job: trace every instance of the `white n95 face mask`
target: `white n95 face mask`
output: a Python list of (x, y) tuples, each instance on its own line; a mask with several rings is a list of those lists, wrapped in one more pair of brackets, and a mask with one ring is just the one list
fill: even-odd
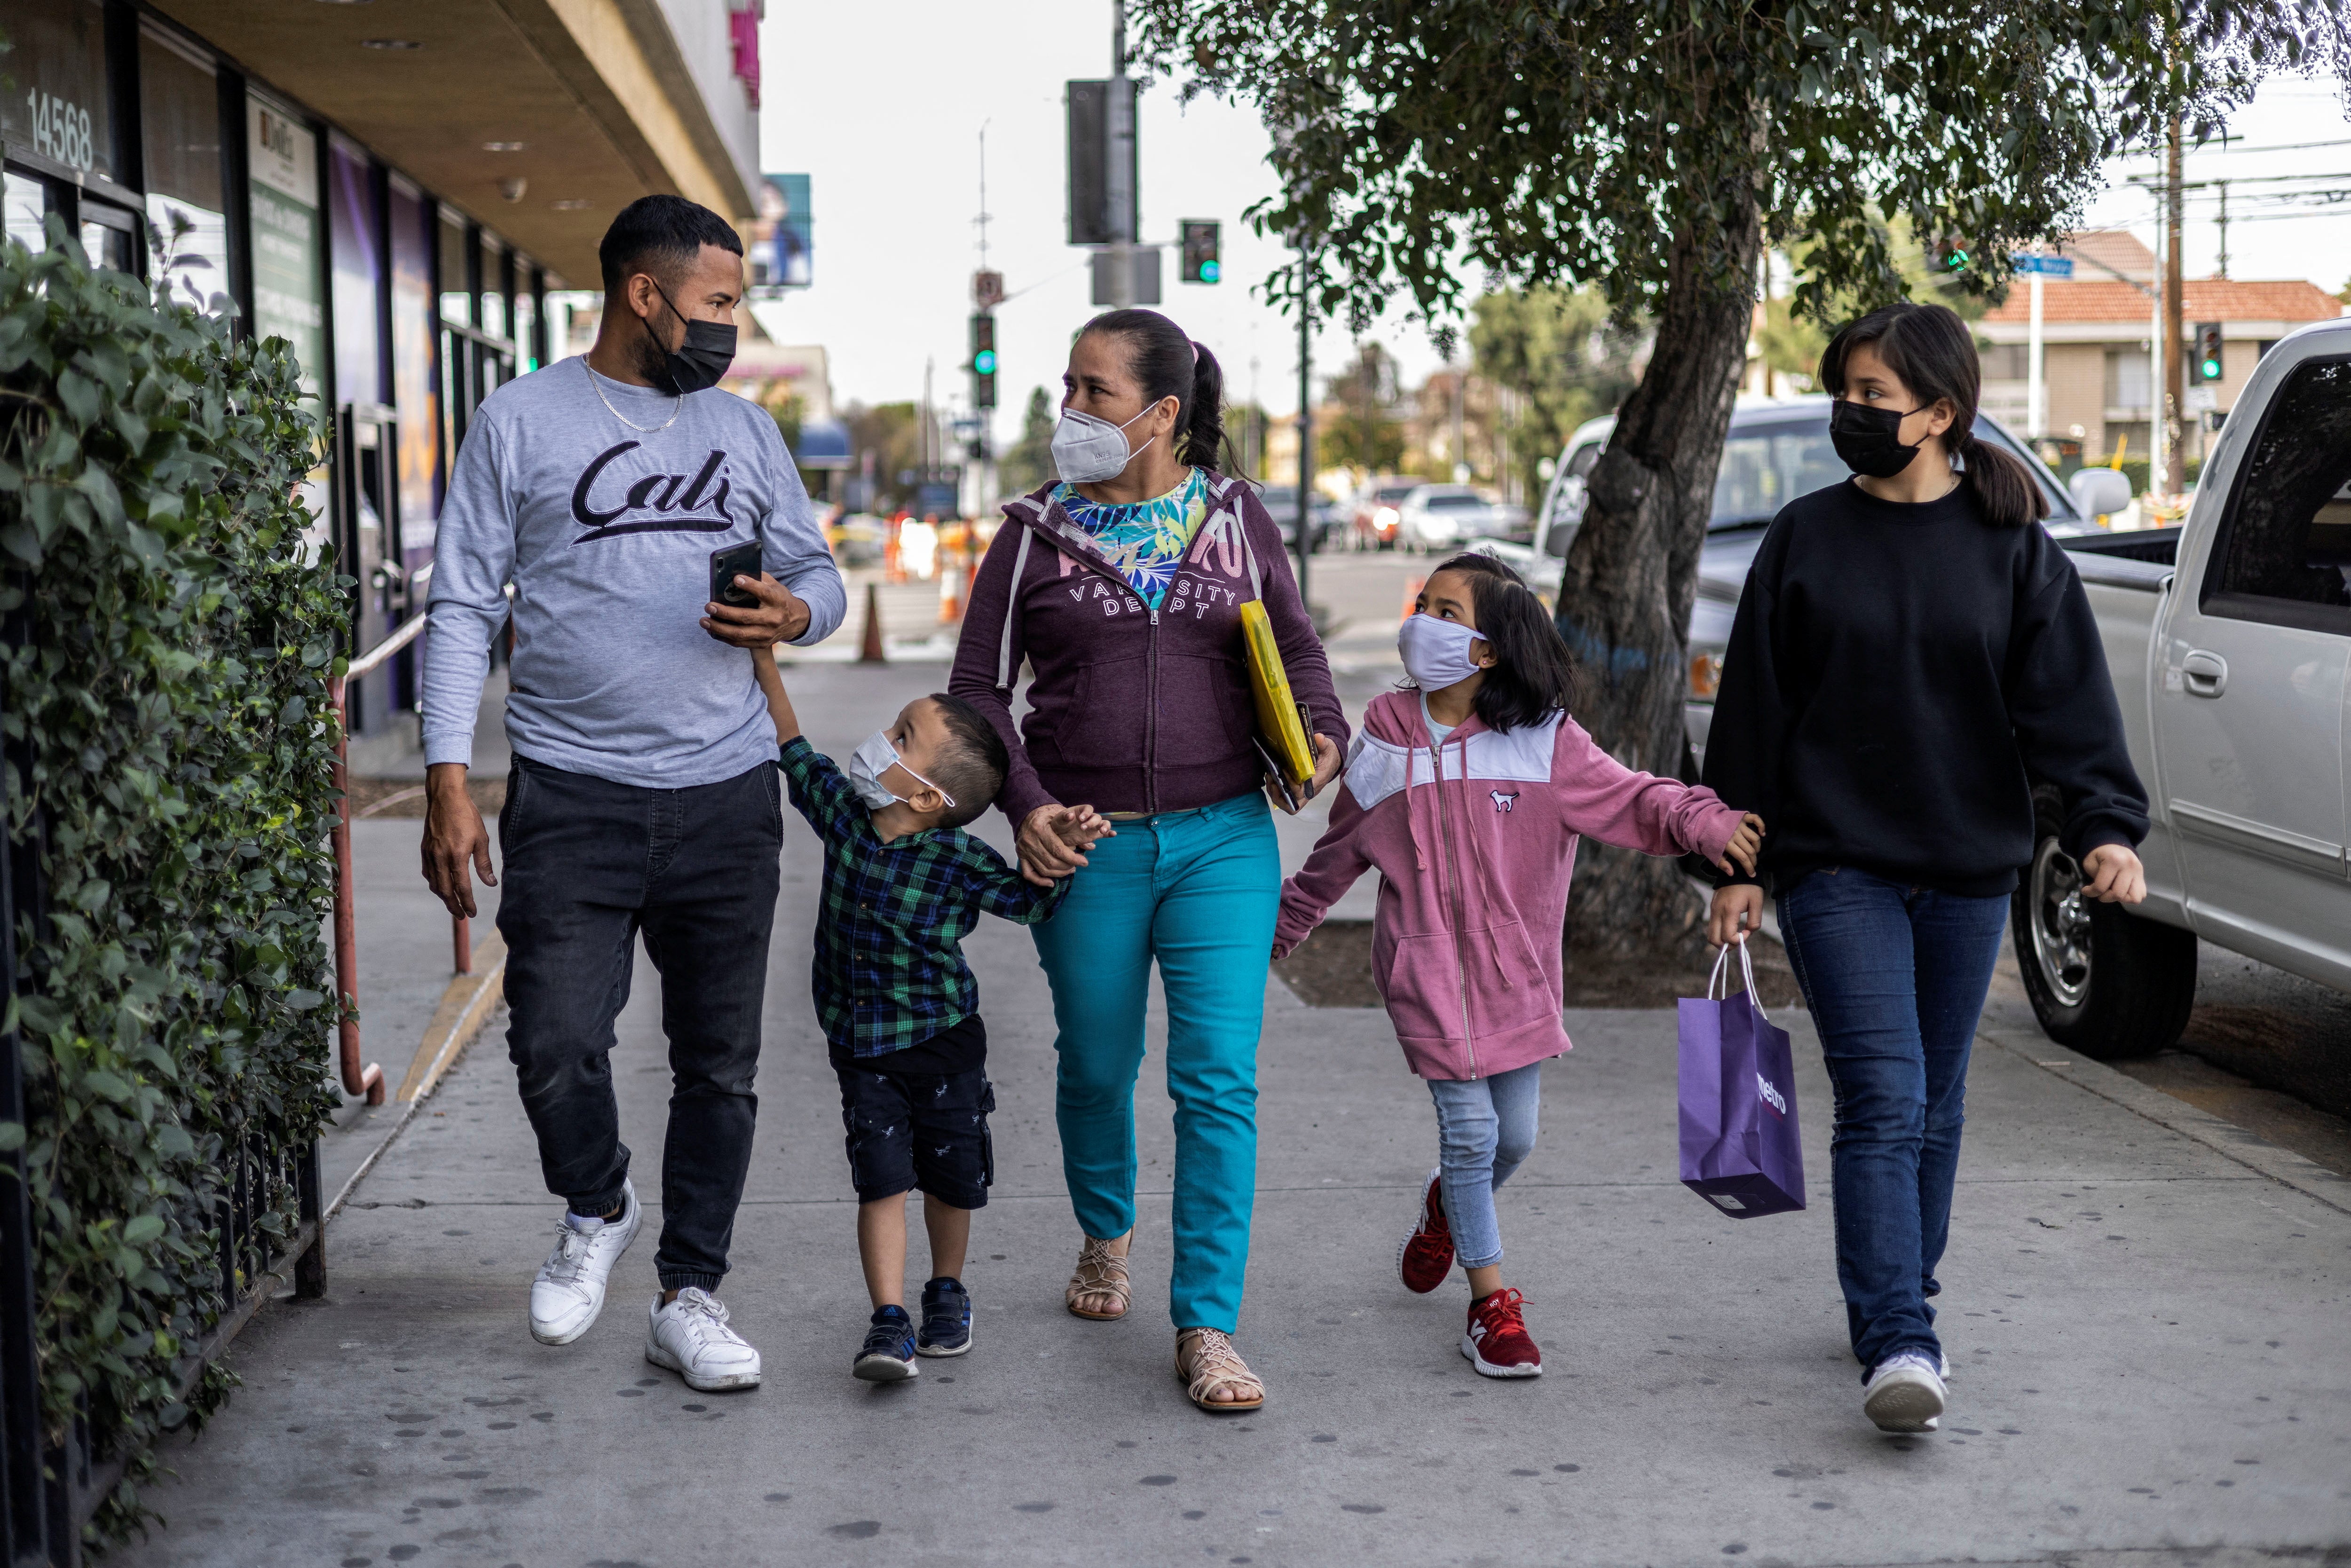
[(893, 766), (900, 767), (919, 782), (937, 791), (950, 809), (956, 804), (950, 794), (906, 766), (884, 730), (878, 730), (855, 748), (843, 772), (863, 805), (876, 810), (902, 799), (881, 781), (881, 777)]
[(1457, 684), (1479, 673), (1480, 667), (1471, 656), (1470, 648), (1479, 636), (1473, 628), (1417, 612), (1400, 623), (1397, 647), (1408, 675), (1423, 692), (1440, 690)]
[[(1120, 426), (1072, 409), (1062, 410), (1050, 445), (1061, 479), (1071, 484), (1097, 483), (1117, 477), (1143, 448), (1129, 451), (1123, 431), (1151, 410), (1150, 405)], [(1144, 443), (1146, 448), (1156, 436)]]

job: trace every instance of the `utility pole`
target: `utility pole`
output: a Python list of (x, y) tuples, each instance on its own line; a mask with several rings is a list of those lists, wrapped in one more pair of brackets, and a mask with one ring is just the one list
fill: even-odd
[(2162, 412), (2166, 451), (2160, 483), (2166, 495), (2177, 497), (2186, 488), (2182, 414), (2185, 400), (2183, 312), (2183, 270), (2180, 241), (2183, 224), (2182, 120), (2175, 112), (2168, 126), (2168, 164), (2164, 222), (2165, 228)]
[(1135, 125), (1133, 84), (1125, 74), (1125, 0), (1112, 0), (1113, 57), (1107, 109), (1109, 126), (1109, 159), (1106, 172), (1111, 227), (1112, 308), (1127, 308), (1134, 305), (1134, 256), (1135, 195), (1134, 189)]
[(2028, 392), (2028, 435), (2036, 442), (2046, 435), (2044, 360), (2044, 311), (2043, 276), (2037, 264), (2029, 283)]
[(2229, 258), (2228, 243), (2228, 180), (2217, 181), (2219, 203), (2218, 228), (2219, 232), (2219, 250), (2217, 276), (2224, 280), (2228, 276)]
[(1466, 371), (1449, 363), (1447, 367), (1452, 383), (1451, 392), (1449, 454), (1451, 459), (1450, 475), (1455, 483), (1468, 483), (1472, 476), (1473, 467), (1467, 460), (1464, 432)]

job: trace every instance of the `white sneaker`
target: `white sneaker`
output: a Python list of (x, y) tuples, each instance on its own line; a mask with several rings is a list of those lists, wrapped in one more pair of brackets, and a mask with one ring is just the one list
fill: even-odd
[(675, 1300), (664, 1306), (656, 1295), (651, 1314), (645, 1359), (653, 1364), (679, 1373), (690, 1387), (702, 1392), (716, 1392), (758, 1386), (761, 1377), (760, 1354), (727, 1326), (728, 1312), (725, 1305), (704, 1290), (691, 1287), (680, 1291)]
[(634, 1239), (643, 1216), (632, 1184), (624, 1179), (622, 1213), (617, 1219), (584, 1218), (567, 1213), (559, 1223), (559, 1242), (533, 1281), (530, 1298), (530, 1329), (534, 1339), (550, 1345), (569, 1344), (585, 1333), (601, 1312), (609, 1274)]
[(1899, 1352), (1874, 1369), (1865, 1385), (1864, 1412), (1880, 1430), (1894, 1433), (1917, 1433), (1936, 1431), (1946, 1404), (1946, 1387), (1937, 1362), (1921, 1352)]

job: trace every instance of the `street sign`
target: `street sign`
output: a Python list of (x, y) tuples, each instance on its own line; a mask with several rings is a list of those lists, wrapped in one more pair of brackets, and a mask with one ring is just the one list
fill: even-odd
[(1137, 139), (1134, 134), (1134, 85), (1132, 78), (1071, 80), (1065, 84), (1068, 188), (1068, 243), (1074, 246), (1096, 246), (1133, 240), (1136, 234)]
[(2047, 256), (2015, 252), (2010, 258), (2012, 268), (2018, 274), (2039, 274), (2045, 277), (2069, 278), (2073, 276), (2074, 263), (2070, 257)]
[(1003, 302), (1005, 296), (1003, 274), (993, 269), (980, 269), (973, 274), (972, 288), (974, 305), (984, 311)]

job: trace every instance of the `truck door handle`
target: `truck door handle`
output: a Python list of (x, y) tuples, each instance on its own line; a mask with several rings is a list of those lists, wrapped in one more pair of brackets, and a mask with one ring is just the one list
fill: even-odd
[(2186, 688), (2190, 695), (2215, 699), (2224, 692), (2228, 677), (2228, 668), (2225, 659), (2215, 653), (2203, 651), (2190, 651), (2182, 659), (2182, 669)]

